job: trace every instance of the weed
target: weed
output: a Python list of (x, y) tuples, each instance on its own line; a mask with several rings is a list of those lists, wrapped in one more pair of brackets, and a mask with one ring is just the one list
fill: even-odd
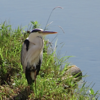
[[(45, 40), (44, 43), (43, 61), (42, 64), (41, 69), (38, 76), (37, 77), (37, 85), (35, 90), (35, 85), (33, 82), (33, 86), (30, 88), (28, 85), (23, 72), (22, 67), (20, 60), (20, 56), (22, 45), (23, 42), (28, 35), (29, 34), (22, 29), (23, 28), (18, 27), (17, 29), (13, 30), (11, 27), (11, 25), (8, 25), (7, 22), (3, 22), (5, 23), (0, 24), (0, 100), (5, 100), (9, 99), (14, 100), (27, 100), (25, 99), (32, 100), (56, 100), (94, 100), (98, 98), (99, 94), (99, 92), (94, 92), (94, 90), (92, 88), (86, 87), (85, 82), (79, 89), (77, 82), (74, 82), (73, 79), (75, 77), (69, 77), (64, 74), (66, 71), (69, 64), (68, 62), (67, 64), (67, 58), (68, 60), (69, 56), (58, 58), (55, 52), (57, 51), (55, 51), (50, 53), (46, 52), (48, 51), (48, 47), (47, 45), (48, 41)], [(33, 26), (30, 27), (34, 28), (39, 27), (39, 26), (38, 22), (31, 22)], [(60, 69), (63, 64), (64, 62), (65, 66), (64, 69)], [(64, 77), (65, 77), (65, 79), (61, 79)], [(24, 32), (23, 34), (21, 33)], [(86, 92), (89, 91), (88, 93)]]

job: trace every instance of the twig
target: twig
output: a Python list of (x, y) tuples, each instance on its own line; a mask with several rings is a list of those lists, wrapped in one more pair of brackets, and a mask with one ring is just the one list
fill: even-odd
[(62, 27), (61, 26), (57, 26), (64, 32), (62, 33), (65, 33)]
[(48, 24), (48, 23), (53, 11), (57, 8), (64, 9), (62, 7), (58, 6), (54, 8), (53, 9), (50, 14), (46, 23), (46, 25), (44, 29), (45, 31), (46, 29), (46, 28)]

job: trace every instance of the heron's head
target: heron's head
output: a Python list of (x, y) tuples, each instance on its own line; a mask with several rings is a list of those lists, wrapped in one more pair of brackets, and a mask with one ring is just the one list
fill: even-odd
[(58, 32), (50, 31), (45, 31), (42, 29), (37, 29), (37, 28), (33, 30), (32, 29), (31, 33), (36, 33), (40, 35), (40, 36), (52, 34), (56, 34)]

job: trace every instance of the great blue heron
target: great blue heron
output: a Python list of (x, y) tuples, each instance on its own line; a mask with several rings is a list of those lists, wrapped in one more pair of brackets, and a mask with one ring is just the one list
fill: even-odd
[(41, 29), (35, 29), (31, 31), (29, 37), (27, 38), (26, 39), (23, 44), (22, 46), (21, 57), (21, 63), (23, 67), (23, 69), (25, 73), (26, 78), (29, 85), (30, 85), (35, 81), (36, 83), (36, 77), (38, 74), (39, 73), (42, 60), (43, 54), (43, 44), (44, 46), (43, 39), (43, 35), (54, 34), (58, 33), (56, 32), (48, 31), (44, 31)]

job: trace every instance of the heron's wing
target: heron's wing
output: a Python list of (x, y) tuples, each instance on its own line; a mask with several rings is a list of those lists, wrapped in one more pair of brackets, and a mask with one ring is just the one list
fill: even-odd
[(39, 61), (37, 65), (36, 64), (36, 68), (37, 72), (36, 70), (36, 75), (38, 75), (40, 70), (41, 64), (42, 62), (41, 61), (43, 60), (39, 59)]
[(24, 72), (26, 67), (27, 66), (27, 62), (31, 65), (35, 64), (36, 66), (38, 64), (40, 57), (42, 61), (42, 55), (43, 43), (42, 39), (37, 37), (37, 38), (34, 39), (33, 42), (31, 42), (27, 39), (25, 40), (23, 46), (22, 47), (21, 58), (21, 62), (23, 66)]
[(39, 61), (37, 65), (36, 66), (36, 71), (37, 69), (36, 75), (40, 74), (39, 73), (42, 62), (43, 56), (43, 49), (40, 54)]
[(28, 39), (26, 39), (23, 44), (22, 46), (21, 55), (21, 63), (23, 67), (24, 72), (25, 70), (25, 68), (26, 66), (24, 62), (27, 54), (29, 44), (28, 42), (28, 46), (26, 42), (28, 41), (29, 43)]

